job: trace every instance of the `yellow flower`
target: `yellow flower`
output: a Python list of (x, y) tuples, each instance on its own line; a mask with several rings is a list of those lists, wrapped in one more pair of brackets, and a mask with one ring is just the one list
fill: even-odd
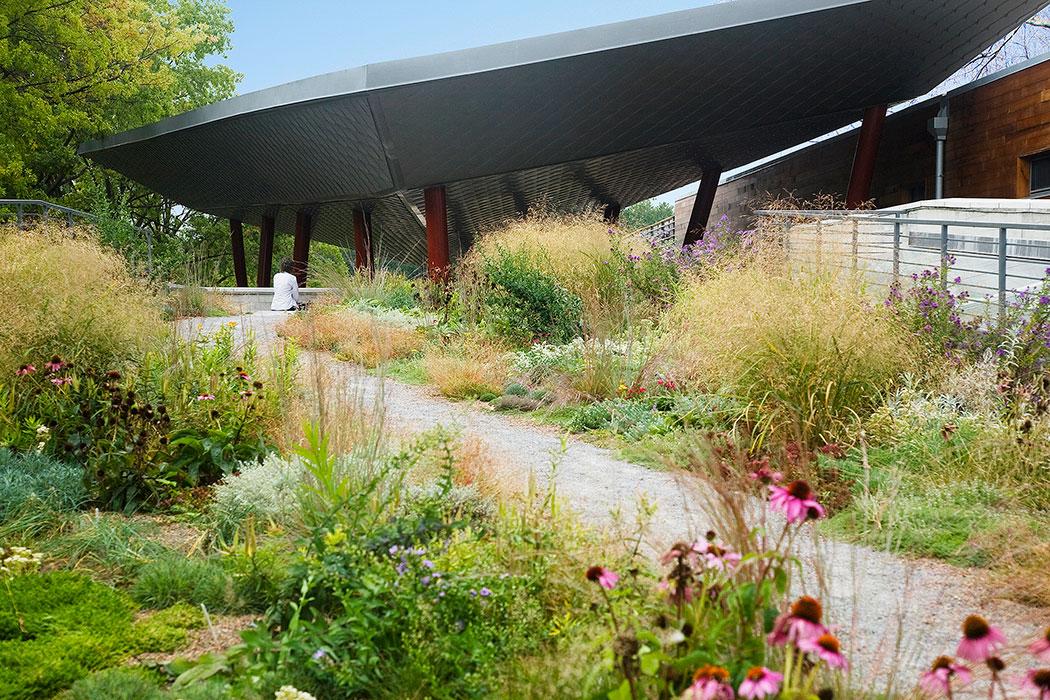
[(227, 325), (232, 328), (237, 326), (237, 322), (235, 321), (229, 321), (228, 323), (227, 321)]
[(328, 533), (324, 536), (324, 542), (327, 547), (334, 547), (346, 541), (347, 537), (345, 531), (341, 528), (337, 528), (336, 530)]

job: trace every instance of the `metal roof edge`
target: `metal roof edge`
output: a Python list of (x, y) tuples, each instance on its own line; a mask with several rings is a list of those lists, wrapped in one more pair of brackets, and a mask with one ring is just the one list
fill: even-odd
[[(1017, 63), (943, 93), (939, 93), (891, 113), (886, 119), (892, 119), (899, 115), (934, 105), (945, 99), (961, 95), (1041, 64), (1050, 61), (1050, 52), (1046, 52)], [(844, 130), (831, 136), (825, 135), (812, 142), (798, 145), (771, 160), (760, 159), (751, 164), (742, 166), (743, 170), (722, 179), (720, 185), (728, 184), (779, 164), (800, 153), (824, 144), (833, 143), (853, 135), (859, 128), (859, 123), (855, 123)], [(693, 197), (687, 196), (674, 201), (681, 201)]]
[(798, 7), (785, 12), (782, 0), (731, 0), (680, 11), (423, 56), (373, 63), (310, 77), (236, 96), (130, 130), (83, 142), (77, 152), (84, 155), (225, 119), (297, 104), (302, 104), (408, 85), (489, 72), (663, 41), (866, 3), (873, 0), (796, 0)]

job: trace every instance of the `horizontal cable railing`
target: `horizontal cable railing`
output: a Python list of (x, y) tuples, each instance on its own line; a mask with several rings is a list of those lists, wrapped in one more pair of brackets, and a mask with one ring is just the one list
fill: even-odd
[(959, 211), (960, 217), (971, 214), (968, 218), (913, 217), (907, 212), (821, 210), (757, 210), (756, 215), (781, 221), (785, 231), (784, 240), (792, 262), (811, 261), (853, 271), (863, 270), (871, 281), (887, 286), (926, 269), (937, 269), (947, 260), (947, 279), (970, 293), (971, 300), (966, 310), (973, 313), (977, 304), (995, 304), (1000, 312), (1006, 308), (1009, 294), (1022, 292), (1040, 284), (1046, 276), (1050, 260), (1050, 223), (972, 218), (972, 212)]
[(676, 239), (675, 216), (672, 216), (638, 230), (637, 233), (651, 242), (656, 245), (662, 246), (674, 243)]

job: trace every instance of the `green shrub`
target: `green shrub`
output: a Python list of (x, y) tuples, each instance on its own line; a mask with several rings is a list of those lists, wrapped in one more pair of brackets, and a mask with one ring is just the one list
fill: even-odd
[(567, 342), (579, 334), (581, 329), (582, 303), (579, 297), (560, 285), (555, 277), (536, 266), (526, 254), (499, 250), (493, 257), (485, 259), (482, 270), (490, 288), (484, 299), (484, 318), (487, 329), (496, 336), (517, 345), (524, 345), (542, 339), (555, 343)]
[(157, 611), (142, 619), (135, 622), (133, 632), (139, 652), (173, 652), (185, 645), (188, 639), (188, 631), (203, 627), (205, 622), (202, 610), (198, 607), (184, 602), (180, 602), (168, 608)]
[(54, 460), (50, 457), (33, 452), (27, 453), (15, 453), (5, 448), (0, 448), (0, 522), (21, 510), (29, 499), (36, 500), (48, 508), (61, 511), (75, 510), (89, 500), (84, 484), (83, 468)]
[(145, 670), (136, 668), (114, 668), (98, 672), (77, 681), (68, 692), (60, 696), (65, 700), (153, 700), (164, 697), (159, 686), (159, 678)]
[(235, 605), (231, 580), (219, 563), (210, 560), (191, 558), (173, 554), (164, 556), (141, 567), (130, 590), (131, 595), (138, 603), (155, 608), (165, 608), (182, 601), (196, 605), (203, 604), (210, 610), (222, 612), (232, 609)]
[(124, 582), (133, 576), (138, 567), (154, 558), (166, 555), (170, 551), (150, 537), (156, 530), (156, 525), (151, 522), (137, 521), (110, 514), (83, 514), (67, 524), (64, 532), (44, 542), (48, 554), (66, 561), (71, 568), (83, 568), (103, 574), (110, 580)]
[(122, 593), (79, 574), (64, 572), (21, 576), (10, 579), (10, 596), (0, 595), (8, 603), (0, 607), (0, 698), (27, 698), (50, 697), (92, 671), (117, 664), (134, 650), (134, 641), (130, 633), (133, 605)]

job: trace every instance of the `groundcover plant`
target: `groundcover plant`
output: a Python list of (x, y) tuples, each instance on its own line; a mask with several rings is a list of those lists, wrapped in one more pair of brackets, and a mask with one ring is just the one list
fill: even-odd
[[(1023, 297), (997, 325), (932, 314), (931, 299), (949, 302), (936, 270), (876, 301), (862, 281), (817, 270), (787, 270), (777, 238), (761, 230), (733, 233), (724, 222), (696, 248), (671, 252), (592, 219), (536, 216), (485, 236), (444, 286), (391, 273), (341, 275), (342, 298), (286, 323), (283, 340), (255, 339), (238, 320), (163, 322), (165, 300), (92, 239), (91, 230), (30, 234), (0, 230), (0, 244), (26, 246), (26, 256), (4, 256), (7, 277), (19, 281), (18, 325), (26, 342), (3, 344), (0, 400), (0, 698), (292, 698), (389, 697), (793, 698), (935, 696), (1050, 697), (1050, 638), (1009, 639), (977, 610), (961, 623), (960, 641), (915, 678), (859, 676), (828, 596), (801, 594), (813, 575), (794, 554), (813, 529), (874, 542), (889, 532), (908, 550), (997, 570), (1018, 599), (1045, 602), (1046, 478), (1043, 292)], [(599, 530), (579, 520), (554, 488), (528, 476), (517, 489), (483, 445), (445, 429), (394, 432), (385, 423), (382, 398), (366, 400), (332, 364), (304, 351), (326, 352), (375, 372), (433, 385), (451, 398), (487, 401), (491, 409), (532, 415), (660, 466), (703, 474), (709, 489), (689, 496), (705, 519), (681, 524), (681, 541), (652, 552), (646, 534), (655, 512)], [(38, 285), (40, 270), (59, 270), (77, 258), (77, 286)], [(89, 300), (106, 297), (105, 314)]]

